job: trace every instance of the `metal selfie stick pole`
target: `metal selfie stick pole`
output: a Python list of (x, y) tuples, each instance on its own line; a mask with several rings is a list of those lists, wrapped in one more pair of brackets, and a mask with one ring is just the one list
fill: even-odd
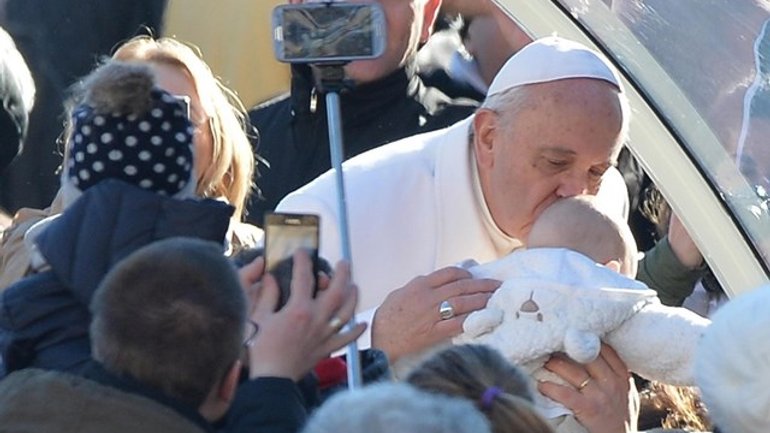
[[(325, 96), (331, 160), (331, 165), (334, 170), (337, 188), (338, 218), (342, 254), (342, 258), (352, 265), (352, 260), (349, 233), (348, 217), (342, 163), (344, 159), (343, 144), (343, 135), (339, 92), (345, 87), (343, 65), (324, 65), (317, 67), (320, 88), (321, 92), (327, 92)], [(363, 383), (360, 357), (357, 344), (354, 339), (346, 348), (348, 388), (353, 389), (361, 388)], [(357, 324), (355, 314), (345, 329), (352, 329)]]
[[(342, 164), (344, 158), (343, 147), (343, 135), (339, 94), (351, 84), (345, 77), (344, 64), (350, 61), (377, 58), (384, 52), (387, 39), (385, 16), (381, 6), (375, 2), (355, 4), (333, 0), (318, 1), (306, 4), (300, 0), (298, 4), (278, 6), (273, 13), (273, 38), (277, 57), (283, 61), (308, 65), (312, 68), (317, 89), (325, 93), (331, 162), (335, 173), (338, 202), (338, 218), (342, 258), (352, 264), (348, 219)], [(348, 386), (351, 390), (363, 386), (361, 362), (357, 344), (354, 340), (347, 347), (347, 364)], [(352, 329), (356, 324), (355, 315), (346, 326), (346, 330)]]

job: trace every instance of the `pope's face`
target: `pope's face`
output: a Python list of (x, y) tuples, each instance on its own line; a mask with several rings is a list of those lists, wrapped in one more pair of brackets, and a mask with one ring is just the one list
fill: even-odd
[(526, 239), (534, 221), (545, 208), (559, 198), (585, 194), (597, 194), (604, 173), (614, 163), (620, 148), (623, 126), (621, 105), (618, 92), (612, 85), (603, 81), (591, 79), (568, 79), (547, 83), (531, 85), (526, 88), (526, 97), (513, 116), (509, 110), (493, 111), (481, 108), (474, 119), (474, 146), (482, 189), (487, 205), (496, 224), (508, 235), (520, 239)]

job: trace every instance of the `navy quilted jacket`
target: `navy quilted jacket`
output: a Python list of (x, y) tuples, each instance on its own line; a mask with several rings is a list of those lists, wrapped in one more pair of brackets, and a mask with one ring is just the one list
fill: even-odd
[(3, 291), (0, 300), (0, 376), (22, 368), (31, 367), (71, 371), (76, 371), (90, 359), (88, 328), (90, 322), (89, 303), (102, 278), (113, 265), (134, 251), (154, 241), (171, 237), (184, 236), (224, 243), (233, 207), (215, 200), (183, 201), (167, 198), (118, 181), (107, 180), (89, 189), (58, 218), (51, 222), (36, 240), (36, 244), (52, 269), (25, 278)]

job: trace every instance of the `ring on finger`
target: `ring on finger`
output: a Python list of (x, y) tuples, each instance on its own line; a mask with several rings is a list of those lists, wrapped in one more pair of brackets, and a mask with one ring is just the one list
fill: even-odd
[(449, 301), (446, 300), (440, 303), (439, 310), (439, 315), (442, 320), (446, 320), (451, 319), (456, 315), (453, 308)]
[(336, 331), (342, 326), (343, 322), (339, 317), (335, 315), (329, 321), (328, 326)]
[(589, 376), (578, 385), (577, 390), (580, 391), (581, 391), (591, 382), (592, 378)]

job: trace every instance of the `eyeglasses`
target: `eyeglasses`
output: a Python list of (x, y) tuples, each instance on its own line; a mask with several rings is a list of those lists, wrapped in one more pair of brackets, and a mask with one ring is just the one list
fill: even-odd
[(243, 344), (242, 342), (243, 347), (249, 347), (253, 344), (254, 340), (258, 332), (259, 328), (258, 324), (252, 320), (248, 319), (245, 325), (244, 336)]

